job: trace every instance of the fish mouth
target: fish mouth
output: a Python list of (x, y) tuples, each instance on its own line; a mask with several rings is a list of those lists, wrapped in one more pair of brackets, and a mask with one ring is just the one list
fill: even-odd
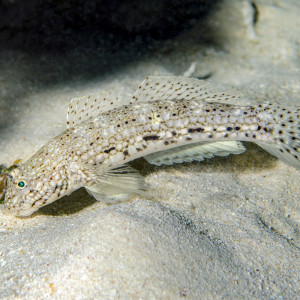
[(29, 210), (15, 211), (15, 212), (13, 211), (12, 213), (17, 217), (23, 218), (30, 217), (35, 210), (31, 210), (27, 209)]
[(32, 215), (32, 213), (36, 210), (34, 210), (30, 208), (26, 209), (14, 208), (10, 206), (9, 206), (4, 203), (4, 209), (11, 214), (15, 215), (14, 216), (23, 218), (24, 217), (28, 217)]
[(10, 176), (9, 174), (4, 174), (0, 175), (0, 204), (3, 204), (5, 201), (5, 196), (7, 188), (7, 183)]

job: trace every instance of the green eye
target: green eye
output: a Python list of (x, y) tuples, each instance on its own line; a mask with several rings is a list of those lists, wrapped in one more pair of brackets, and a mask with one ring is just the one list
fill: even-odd
[(19, 181), (18, 184), (19, 187), (22, 188), (25, 186), (25, 182), (23, 181)]
[(22, 189), (25, 188), (26, 184), (27, 183), (23, 180), (19, 180), (21, 181), (18, 181), (17, 186), (18, 189)]

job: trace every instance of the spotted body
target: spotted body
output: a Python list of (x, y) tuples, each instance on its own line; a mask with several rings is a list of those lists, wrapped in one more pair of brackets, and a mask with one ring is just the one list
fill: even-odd
[(164, 77), (148, 77), (139, 88), (135, 95), (123, 106), (112, 94), (104, 92), (73, 100), (69, 106), (67, 130), (53, 139), (36, 153), (32, 158), (9, 173), (5, 198), (5, 207), (17, 216), (27, 216), (39, 208), (60, 198), (83, 186), (98, 200), (114, 194), (131, 193), (144, 193), (143, 177), (125, 163), (144, 156), (149, 162), (159, 165), (177, 163), (207, 158), (217, 155), (239, 154), (245, 150), (239, 141), (255, 142), (274, 155), (300, 169), (300, 148), (299, 107), (289, 110), (273, 104), (250, 106), (240, 106), (232, 103), (238, 102), (238, 96), (233, 93), (224, 93), (213, 90), (203, 81), (181, 77)]

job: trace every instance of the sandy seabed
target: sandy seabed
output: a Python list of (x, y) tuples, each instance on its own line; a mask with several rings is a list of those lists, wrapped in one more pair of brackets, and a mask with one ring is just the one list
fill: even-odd
[[(151, 200), (135, 195), (125, 202), (109, 205), (94, 200), (83, 190), (78, 190), (71, 195), (41, 209), (28, 219), (15, 218), (0, 209), (0, 299), (7, 299), (103, 299), (294, 299), (299, 298), (300, 246), (299, 229), (300, 219), (299, 206), (300, 184), (299, 171), (279, 161), (257, 146), (246, 143), (247, 151), (241, 155), (166, 167), (154, 167), (140, 159), (131, 164), (145, 176)], [(65, 129), (66, 110), (69, 99), (104, 89), (113, 90), (117, 95), (130, 94), (147, 75), (188, 75), (196, 77), (208, 77), (212, 84), (225, 89), (236, 88), (244, 94), (247, 103), (277, 102), (291, 107), (299, 102), (300, 86), (300, 2), (295, 0), (284, 1), (258, 0), (254, 2), (259, 13), (257, 22), (253, 22), (253, 5), (251, 1), (225, 0), (210, 14), (207, 25), (210, 31), (210, 39), (217, 43), (204, 43), (199, 37), (203, 30), (202, 24), (197, 24), (190, 30), (171, 40), (163, 42), (158, 50), (101, 77), (82, 80), (77, 78), (51, 86), (34, 87), (30, 82), (39, 76), (39, 63), (46, 72), (48, 57), (36, 59), (17, 51), (0, 52), (1, 73), (0, 116), (1, 121), (0, 162), (10, 166), (17, 159), (26, 160), (48, 140)], [(75, 64), (78, 53), (73, 52), (59, 62), (66, 65), (73, 59)]]

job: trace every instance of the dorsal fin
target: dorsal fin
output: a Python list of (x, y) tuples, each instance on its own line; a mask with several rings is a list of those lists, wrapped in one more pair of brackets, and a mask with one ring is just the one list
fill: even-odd
[(211, 85), (206, 81), (193, 78), (178, 76), (148, 76), (142, 83), (132, 97), (124, 97), (123, 100), (116, 96), (111, 92), (103, 91), (78, 98), (75, 98), (70, 101), (67, 116), (67, 128), (72, 128), (77, 124), (88, 120), (92, 120), (98, 116), (98, 115), (119, 107), (125, 104), (133, 104), (143, 102), (148, 102), (160, 100), (190, 100), (211, 102), (230, 103), (234, 104), (238, 103), (240, 97), (239, 93), (233, 90), (226, 92), (219, 91), (211, 87)]
[(70, 101), (67, 116), (67, 128), (71, 128), (80, 123), (84, 121), (91, 120), (95, 118), (100, 114), (108, 111), (118, 107), (122, 105), (120, 99), (110, 92), (105, 91), (101, 91), (101, 92), (88, 95), (79, 98), (75, 98)]
[(191, 78), (179, 76), (149, 76), (144, 80), (135, 93), (133, 97), (135, 103), (142, 102), (147, 102), (161, 100), (191, 100), (211, 102), (232, 103), (237, 103), (240, 96), (238, 92), (234, 91), (225, 92), (216, 90), (206, 81), (195, 78)]

